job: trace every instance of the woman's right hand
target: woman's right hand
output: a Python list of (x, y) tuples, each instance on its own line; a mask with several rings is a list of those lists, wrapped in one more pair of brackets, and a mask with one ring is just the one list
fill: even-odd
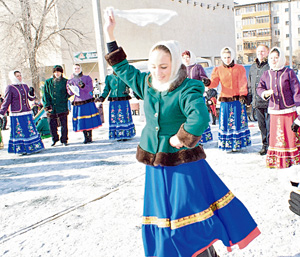
[(112, 7), (109, 7), (105, 9), (104, 14), (104, 18), (105, 22), (103, 27), (104, 33), (105, 33), (107, 42), (110, 42), (115, 41), (114, 32), (114, 30), (116, 23)]
[(268, 89), (270, 90), (266, 90), (264, 93), (264, 98), (267, 99), (274, 93), (272, 89)]

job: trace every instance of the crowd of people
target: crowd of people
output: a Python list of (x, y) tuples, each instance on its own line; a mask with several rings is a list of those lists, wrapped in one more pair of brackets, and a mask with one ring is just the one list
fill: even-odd
[[(251, 105), (256, 111), (262, 142), (262, 147), (258, 154), (266, 156), (266, 167), (283, 170), (280, 179), (288, 181), (295, 191), (291, 193), (289, 203), (292, 211), (300, 216), (300, 184), (300, 84), (293, 70), (287, 67), (284, 53), (277, 47), (270, 49), (265, 45), (259, 45), (256, 52), (257, 56), (250, 69), (248, 78), (244, 66), (234, 63), (235, 55), (234, 50), (227, 46), (222, 49), (220, 53), (222, 64), (214, 68), (209, 79), (202, 66), (196, 62), (195, 56), (191, 50), (181, 51), (177, 41), (161, 41), (152, 46), (149, 56), (149, 73), (143, 73), (128, 63), (124, 50), (118, 46), (114, 33), (116, 23), (113, 13), (108, 11), (105, 17), (104, 31), (106, 35), (108, 54), (104, 57), (113, 69), (113, 74), (106, 76), (104, 91), (98, 92), (96, 101), (93, 94), (93, 82), (91, 77), (83, 74), (81, 66), (77, 63), (73, 67), (73, 73), (70, 79), (63, 77), (63, 68), (59, 65), (53, 66), (53, 76), (45, 81), (42, 94), (42, 107), (36, 102), (32, 111), (29, 102), (37, 99), (34, 88), (23, 83), (21, 72), (16, 70), (10, 73), (11, 84), (7, 86), (4, 98), (1, 97), (0, 118), (2, 129), (6, 129), (6, 121), (9, 107), (11, 133), (8, 145), (8, 152), (22, 155), (35, 153), (44, 149), (42, 139), (51, 136), (53, 147), (60, 141), (62, 145), (68, 146), (68, 130), (69, 98), (73, 98), (72, 118), (73, 130), (77, 132), (83, 132), (84, 144), (92, 142), (92, 130), (101, 127), (102, 121), (95, 103), (102, 103), (107, 97), (109, 102), (109, 140), (125, 141), (134, 137), (136, 133), (129, 102), (131, 98), (129, 89), (133, 90), (135, 96), (144, 101), (146, 121), (136, 155), (138, 161), (146, 165), (146, 175), (142, 231), (144, 247), (146, 256), (192, 256), (199, 257), (218, 256), (212, 244), (217, 240), (221, 240), (229, 251), (234, 244), (243, 249), (260, 234), (257, 225), (244, 205), (226, 186), (205, 160), (206, 155), (202, 145), (213, 139), (209, 122), (211, 113), (212, 125), (216, 125), (216, 111), (217, 97), (220, 102), (218, 138), (218, 149), (228, 152), (239, 151), (251, 145), (251, 137), (248, 125), (246, 106)], [(37, 114), (42, 110), (46, 111), (36, 125), (31, 111)], [(220, 83), (220, 92), (218, 97), (216, 89)], [(61, 127), (60, 136), (57, 127)]]

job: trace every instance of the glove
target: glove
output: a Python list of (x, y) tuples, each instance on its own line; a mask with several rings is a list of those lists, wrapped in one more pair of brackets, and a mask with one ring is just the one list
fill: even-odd
[(290, 210), (296, 214), (300, 216), (300, 194), (299, 194), (295, 192), (291, 192), (290, 195), (290, 200), (288, 201), (290, 206), (289, 207)]
[(298, 125), (294, 122), (291, 127), (291, 129), (293, 132), (297, 132), (299, 128), (299, 125)]
[(98, 101), (102, 103), (103, 101), (104, 103), (105, 98), (101, 96), (95, 100), (97, 100), (98, 103)]
[(242, 105), (246, 104), (246, 97), (245, 96), (241, 96), (240, 95), (239, 100)]
[(3, 119), (0, 115), (0, 131), (2, 129), (3, 125)]
[(80, 81), (79, 82), (78, 84), (80, 88), (84, 88), (85, 86), (84, 82)]
[(35, 93), (34, 89), (35, 88), (31, 87), (30, 86), (28, 94), (33, 97)]
[(204, 77), (203, 79), (202, 77), (202, 81), (206, 87), (210, 85), (211, 82), (210, 79)]

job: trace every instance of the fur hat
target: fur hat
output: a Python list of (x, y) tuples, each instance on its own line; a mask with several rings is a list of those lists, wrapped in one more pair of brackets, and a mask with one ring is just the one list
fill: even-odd
[(58, 71), (62, 73), (63, 73), (63, 69), (62, 66), (58, 65), (55, 65), (53, 68), (53, 73), (56, 71)]

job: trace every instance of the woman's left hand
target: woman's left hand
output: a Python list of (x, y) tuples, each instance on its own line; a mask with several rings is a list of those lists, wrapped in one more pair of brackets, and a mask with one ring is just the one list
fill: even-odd
[(184, 146), (180, 141), (177, 136), (178, 135), (173, 135), (175, 136), (172, 136), (169, 140), (170, 145), (173, 147), (174, 147), (178, 149), (182, 148)]

